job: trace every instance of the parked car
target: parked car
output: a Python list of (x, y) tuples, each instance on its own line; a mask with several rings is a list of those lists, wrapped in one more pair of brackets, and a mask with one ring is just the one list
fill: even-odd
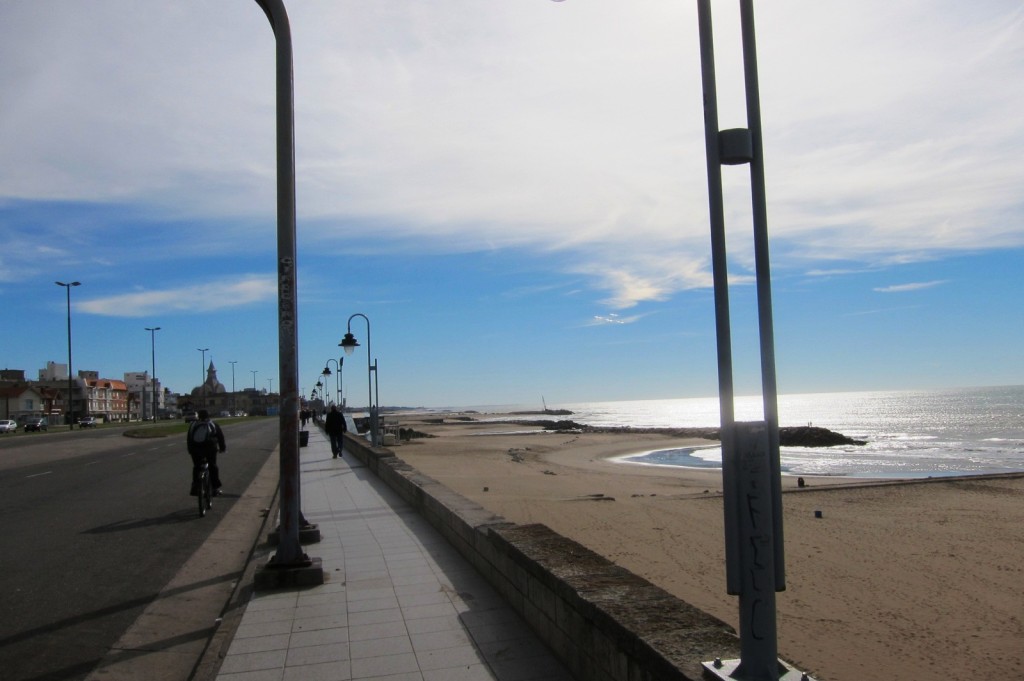
[(13, 432), (17, 432), (17, 423), (12, 420), (0, 420), (0, 433)]
[(82, 428), (93, 427), (97, 427), (97, 421), (95, 417), (90, 416), (86, 416), (79, 419), (79, 426)]
[(184, 420), (187, 424), (198, 420), (198, 413), (194, 410), (184, 412)]
[(24, 432), (43, 431), (47, 431), (48, 422), (46, 418), (40, 417), (31, 417), (26, 419), (23, 424), (23, 428)]

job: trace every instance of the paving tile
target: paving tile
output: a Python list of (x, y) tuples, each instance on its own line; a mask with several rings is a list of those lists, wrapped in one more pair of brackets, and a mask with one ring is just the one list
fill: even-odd
[(348, 628), (336, 628), (334, 629), (321, 629), (317, 630), (293, 633), (290, 640), (289, 648), (331, 644), (348, 644)]
[(287, 653), (286, 666), (309, 665), (330, 662), (346, 661), (350, 659), (348, 644), (326, 644), (292, 649)]
[(262, 670), (250, 672), (232, 673), (225, 673), (221, 672), (217, 677), (218, 681), (281, 681), (285, 670), (283, 669), (274, 669), (272, 670)]
[(320, 630), (321, 629), (327, 629), (348, 628), (348, 614), (344, 611), (339, 611), (334, 614), (316, 617), (300, 618), (296, 618), (293, 622), (292, 632)]
[(431, 670), (461, 667), (486, 663), (475, 647), (465, 644), (461, 646), (421, 652), (417, 651), (417, 659), (421, 670)]
[(452, 667), (434, 670), (423, 670), (423, 681), (493, 681), (495, 677), (489, 667), (483, 664), (474, 664), (462, 667), (452, 668)]
[(249, 652), (234, 654), (229, 651), (221, 667), (221, 671), (225, 673), (248, 672), (269, 669), (282, 669), (285, 665), (286, 657), (288, 653), (287, 649), (278, 649), (274, 650)]
[(279, 634), (279, 635), (248, 638), (236, 638), (231, 644), (230, 648), (231, 654), (240, 654), (254, 652), (288, 649), (290, 634)]
[(374, 610), (363, 612), (349, 612), (349, 627), (354, 628), (367, 624), (387, 622), (403, 621), (403, 616), (402, 612), (398, 607), (382, 610)]
[(399, 654), (413, 654), (413, 646), (408, 636), (400, 636), (353, 641), (350, 644), (350, 653), (353, 660), (365, 658), (384, 657)]
[(406, 673), (415, 673), (419, 676), (419, 668), (415, 654), (411, 653), (355, 659), (351, 662), (352, 675), (354, 679), (373, 678)]
[(408, 620), (426, 617), (434, 617), (448, 615), (457, 613), (455, 609), (449, 601), (448, 603), (425, 605), (412, 606), (407, 608), (402, 608), (403, 616)]
[(435, 587), (433, 591), (403, 595), (399, 595), (397, 600), (401, 608), (406, 609), (418, 606), (435, 605), (452, 605), (451, 599), (447, 593)]
[(283, 670), (282, 681), (349, 681), (353, 679), (350, 664), (346, 661), (336, 661), (324, 663), (288, 667)]
[(295, 618), (295, 607), (259, 610), (255, 611), (246, 611), (245, 616), (245, 623), (249, 625), (261, 624), (286, 620), (290, 621)]
[(438, 632), (450, 630), (467, 631), (457, 615), (442, 615), (444, 616), (419, 618), (403, 622), (410, 635), (429, 632)]
[(399, 619), (395, 621), (367, 624), (361, 625), (357, 627), (350, 627), (349, 632), (350, 641), (359, 641), (400, 636), (404, 636), (409, 633), (405, 622)]
[(346, 611), (344, 600), (337, 603), (330, 602), (322, 603), (310, 601), (310, 604), (301, 606), (295, 609), (295, 619), (301, 619), (315, 617), (328, 616), (338, 614), (344, 614)]
[(234, 638), (241, 639), (253, 637), (263, 637), (289, 633), (293, 623), (289, 620), (283, 620), (266, 623), (247, 624), (244, 615), (242, 621), (235, 633)]

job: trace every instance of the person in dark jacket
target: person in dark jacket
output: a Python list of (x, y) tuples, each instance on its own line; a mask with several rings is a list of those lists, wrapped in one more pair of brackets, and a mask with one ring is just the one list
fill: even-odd
[(217, 453), (226, 451), (225, 439), (221, 428), (211, 419), (207, 410), (198, 410), (198, 419), (191, 423), (187, 435), (187, 448), (193, 463), (193, 473), (191, 495), (196, 496), (198, 492), (197, 487), (197, 481), (201, 465), (204, 460), (209, 463), (210, 482), (215, 496), (221, 495), (221, 481), (219, 477), (219, 468), (217, 464)]
[(343, 445), (343, 435), (347, 430), (345, 419), (343, 414), (338, 411), (336, 405), (332, 405), (329, 412), (326, 417), (324, 425), (326, 433), (330, 436), (331, 447), (334, 458), (342, 457)]

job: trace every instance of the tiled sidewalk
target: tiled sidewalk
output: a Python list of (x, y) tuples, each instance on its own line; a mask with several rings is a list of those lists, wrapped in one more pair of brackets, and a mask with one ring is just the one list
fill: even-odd
[(394, 681), (571, 681), (571, 676), (504, 601), (436, 531), (353, 457), (332, 458), (329, 443), (318, 429), (312, 427), (308, 446), (301, 448), (302, 511), (309, 522), (319, 524), (322, 542), (304, 547), (308, 555), (322, 558), (325, 580), (322, 586), (255, 594), (246, 609), (216, 681), (340, 681), (357, 680)]

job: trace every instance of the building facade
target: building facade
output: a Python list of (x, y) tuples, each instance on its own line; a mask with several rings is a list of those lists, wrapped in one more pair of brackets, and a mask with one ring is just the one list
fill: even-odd
[(82, 415), (90, 415), (107, 422), (123, 422), (128, 421), (130, 416), (129, 403), (129, 393), (125, 382), (113, 379), (95, 378), (90, 377), (85, 379), (87, 394), (88, 413)]
[(22, 384), (0, 387), (0, 419), (18, 420), (28, 416), (49, 416), (49, 411), (45, 396), (40, 390), (33, 386), (22, 383)]
[[(131, 398), (132, 409), (131, 418), (149, 420), (162, 417), (166, 412), (166, 408), (164, 392), (158, 379), (151, 378), (148, 372), (129, 372), (124, 374), (124, 380)], [(154, 415), (154, 392), (156, 396), (156, 412)]]

